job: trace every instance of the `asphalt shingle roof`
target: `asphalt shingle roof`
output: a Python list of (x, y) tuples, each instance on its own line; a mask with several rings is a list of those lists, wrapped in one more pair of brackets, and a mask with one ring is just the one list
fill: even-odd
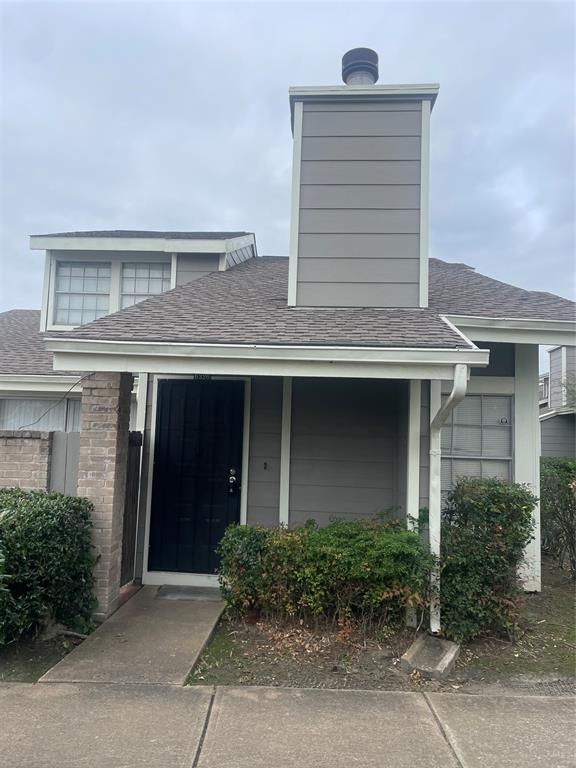
[(550, 293), (525, 290), (483, 275), (466, 264), (445, 262), (438, 259), (430, 259), (429, 293), (429, 306), (444, 314), (504, 318), (514, 318), (576, 321), (576, 303)]
[(0, 374), (41, 375), (61, 375), (62, 371), (54, 372), (53, 367), (53, 355), (45, 349), (45, 345), (43, 337), (39, 330), (40, 322), (40, 310), (10, 310), (0, 314)]
[(154, 231), (128, 230), (104, 230), (102, 231), (81, 231), (52, 233), (37, 235), (34, 237), (55, 237), (98, 238), (137, 238), (191, 240), (222, 240), (249, 235), (253, 233), (242, 231), (236, 231), (232, 232), (220, 231), (205, 232), (199, 231), (194, 232)]
[(287, 306), (288, 259), (278, 257), (268, 257), (249, 260), (225, 272), (214, 272), (195, 281), (64, 334), (68, 337), (80, 339), (127, 340), (158, 342), (341, 346), (410, 347), (455, 349), (468, 346), (460, 335), (432, 310), (416, 309), (383, 309), (361, 308), (331, 309), (296, 308)]

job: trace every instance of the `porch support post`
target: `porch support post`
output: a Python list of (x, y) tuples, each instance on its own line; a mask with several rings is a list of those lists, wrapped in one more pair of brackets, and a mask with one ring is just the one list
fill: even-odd
[(95, 373), (83, 381), (82, 398), (80, 444), (80, 453), (78, 473), (78, 495), (88, 498), (94, 505), (92, 538), (96, 563), (94, 570), (95, 582), (95, 592), (98, 603), (96, 616), (103, 619), (112, 613), (117, 607), (120, 584), (124, 503), (128, 448), (130, 405), (133, 377), (126, 373)]
[[(518, 344), (515, 347), (515, 383), (514, 416), (514, 480), (518, 483), (527, 484), (536, 496), (540, 496), (540, 433), (538, 383), (539, 368), (538, 363), (538, 346)], [(541, 591), (540, 516), (540, 504), (533, 510), (533, 521), (535, 525), (534, 538), (526, 547), (524, 561), (520, 573), (524, 588), (528, 592)]]
[[(429, 527), (430, 551), (436, 558), (440, 558), (441, 540), (441, 428), (448, 415), (465, 396), (467, 387), (468, 371), (468, 366), (463, 364), (457, 364), (454, 369), (453, 388), (443, 406), (441, 400), (441, 382), (437, 380), (430, 381), (430, 462), (429, 497)], [(440, 603), (438, 599), (430, 605), (430, 631), (434, 634), (440, 633), (441, 627)], [(432, 574), (431, 585), (437, 592), (440, 588), (439, 567)]]
[(292, 395), (292, 377), (283, 377), (283, 384), (281, 434), (280, 481), (279, 524), (289, 526), (290, 475), (291, 435)]
[(421, 401), (421, 380), (411, 380), (409, 384), (408, 440), (407, 451), (406, 511), (407, 519), (407, 529), (417, 531), (419, 519), (420, 477)]

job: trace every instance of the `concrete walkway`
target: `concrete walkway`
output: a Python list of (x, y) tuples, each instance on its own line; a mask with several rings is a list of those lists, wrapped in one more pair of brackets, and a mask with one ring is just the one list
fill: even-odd
[(141, 589), (81, 644), (43, 676), (39, 682), (178, 684), (182, 685), (209, 638), (223, 610), (223, 604), (217, 591), (198, 590), (198, 599), (180, 599), (188, 597), (185, 592), (148, 586)]
[(576, 751), (574, 699), (545, 697), (491, 697), (454, 694), (249, 688), (182, 687), (173, 685), (95, 684), (54, 683), (33, 685), (0, 683), (0, 763), (11, 768), (351, 768), (538, 768), (574, 768)]

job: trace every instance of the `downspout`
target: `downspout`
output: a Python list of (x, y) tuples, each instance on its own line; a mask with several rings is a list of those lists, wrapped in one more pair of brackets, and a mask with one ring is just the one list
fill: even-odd
[[(430, 403), (431, 417), (430, 427), (429, 508), (429, 529), (430, 551), (438, 560), (440, 556), (441, 532), (441, 430), (442, 426), (451, 412), (464, 398), (467, 390), (468, 366), (464, 364), (456, 364), (454, 371), (453, 387), (445, 403), (441, 406), (440, 381), (431, 381)], [(441, 630), (441, 612), (439, 599), (432, 603), (430, 609), (430, 633), (439, 634)], [(435, 592), (439, 593), (440, 583), (439, 562), (431, 577), (431, 584)]]

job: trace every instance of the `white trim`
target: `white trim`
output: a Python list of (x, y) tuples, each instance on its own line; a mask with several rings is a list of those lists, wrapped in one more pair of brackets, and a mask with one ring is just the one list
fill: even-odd
[(177, 282), (177, 269), (178, 255), (175, 251), (171, 255), (171, 268), (170, 285), (170, 289), (175, 289)]
[(251, 378), (246, 378), (244, 384), (244, 404), (243, 427), (242, 459), (241, 478), (240, 524), (245, 525), (247, 522), (247, 510), (249, 470), (250, 436), (251, 414), (251, 393), (252, 383)]
[[(77, 376), (63, 375), (32, 375), (0, 374), (0, 392), (14, 392), (19, 394), (30, 393), (63, 393), (68, 391), (74, 384), (79, 382), (81, 377)], [(70, 394), (81, 394), (81, 389), (77, 390), (73, 389)]]
[[(538, 346), (517, 345), (515, 351), (516, 380), (514, 404), (514, 482), (527, 484), (537, 497), (540, 493), (539, 459), (540, 455), (540, 438), (538, 394)], [(535, 525), (534, 538), (527, 546), (525, 552), (525, 560), (520, 572), (525, 591), (541, 591), (540, 531), (540, 508), (538, 503), (533, 513), (533, 520)]]
[(147, 401), (148, 379), (148, 373), (138, 373), (138, 385), (136, 391), (137, 408), (135, 430), (144, 433)]
[(565, 344), (572, 345), (576, 344), (576, 322), (563, 320), (551, 320), (523, 318), (496, 318), (473, 316), (461, 316), (449, 314), (444, 316), (449, 320), (470, 339), (486, 342), (498, 342), (532, 344), (540, 344), (545, 345), (555, 343), (561, 345)]
[[(153, 376), (153, 385), (149, 451), (148, 460), (148, 473), (146, 489), (145, 522), (144, 545), (142, 564), (142, 584), (163, 584), (201, 586), (211, 586), (206, 580), (217, 578), (207, 574), (197, 574), (148, 571), (152, 496), (157, 418), (158, 392), (158, 382), (162, 379), (191, 379), (190, 374), (182, 375), (169, 375), (159, 374)], [(243, 428), (242, 461), (241, 474), (242, 480), (240, 506), (240, 523), (245, 525), (247, 516), (247, 501), (249, 462), (249, 436), (251, 400), (251, 379), (244, 379), (244, 405)]]
[(548, 410), (544, 413), (540, 413), (539, 418), (540, 421), (545, 421), (549, 419), (557, 416), (570, 415), (576, 413), (576, 409), (573, 407), (568, 407), (560, 409), (554, 409)]
[(289, 526), (290, 484), (291, 437), (292, 415), (292, 377), (283, 377), (281, 430), (280, 474), (279, 497), (279, 521), (280, 525)]
[(121, 274), (123, 266), (123, 262), (119, 261), (110, 261), (110, 281), (109, 304), (109, 310), (107, 314), (111, 314), (120, 310), (121, 304)]
[(164, 585), (173, 586), (206, 587), (219, 587), (218, 576), (210, 574), (199, 574), (180, 572), (151, 571), (146, 574), (146, 580), (143, 579), (143, 584), (160, 586)]
[(428, 307), (428, 281), (429, 259), (428, 247), (429, 229), (429, 169), (430, 147), (430, 121), (431, 103), (429, 99), (422, 100), (421, 127), (420, 187), (420, 223), (419, 278), (419, 307)]
[(65, 237), (34, 235), (30, 237), (30, 249), (35, 250), (63, 250), (86, 251), (140, 251), (174, 253), (221, 253), (251, 245), (255, 246), (255, 236), (250, 233), (239, 237), (201, 240), (164, 238), (160, 237), (89, 237), (75, 236)]
[[(467, 394), (483, 394), (506, 395), (514, 395), (515, 385), (515, 377), (510, 377), (471, 376), (468, 381)], [(442, 382), (442, 394), (448, 394), (450, 390), (449, 382)]]
[(303, 102), (297, 102), (294, 107), (293, 148), (292, 171), (291, 208), (290, 233), (288, 289), (287, 300), (288, 306), (295, 306), (297, 299), (298, 248), (299, 240), (300, 185), (303, 111)]
[(567, 367), (567, 346), (562, 346), (561, 351), (561, 388), (562, 392), (561, 396), (562, 402), (562, 406), (565, 407), (567, 406), (567, 395), (568, 397), (567, 388), (567, 384), (568, 380), (567, 375), (568, 374)]
[(409, 383), (409, 399), (408, 422), (407, 449), (406, 507), (407, 525), (409, 530), (417, 529), (419, 517), (420, 485), (420, 452), (421, 430), (421, 381), (412, 379)]
[(45, 257), (43, 282), (40, 327), (40, 333), (46, 330), (48, 322), (48, 311), (50, 291), (51, 281), (51, 260), (50, 251), (46, 251)]
[(227, 255), (229, 255), (226, 252), (219, 254), (218, 265), (218, 271), (226, 271), (227, 267)]

